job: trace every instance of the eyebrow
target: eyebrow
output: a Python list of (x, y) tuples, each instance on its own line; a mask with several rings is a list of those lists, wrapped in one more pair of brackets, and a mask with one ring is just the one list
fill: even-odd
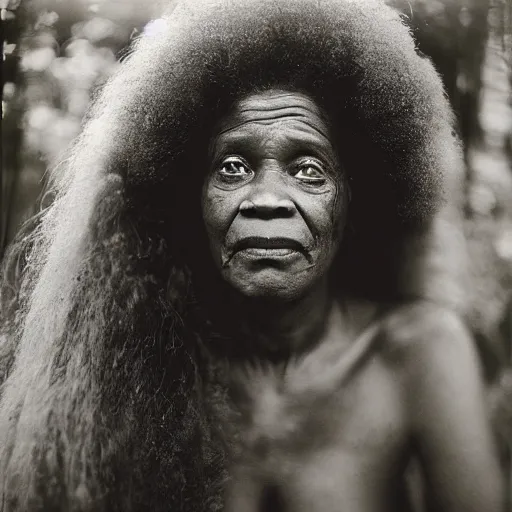
[[(291, 147), (293, 153), (297, 156), (301, 155), (314, 157), (325, 160), (337, 170), (342, 168), (341, 160), (335, 146), (329, 138), (312, 126), (306, 123), (318, 133), (322, 134), (322, 139), (320, 140), (312, 134), (305, 130), (297, 129), (295, 133), (300, 133), (300, 136), (290, 137), (288, 143)], [(246, 132), (228, 133), (231, 130), (241, 126), (238, 125), (216, 135), (210, 143), (209, 153), (214, 160), (224, 153), (229, 154), (231, 150), (236, 153), (246, 154), (250, 157), (255, 156), (258, 152), (257, 148), (246, 142), (253, 140), (252, 134)]]

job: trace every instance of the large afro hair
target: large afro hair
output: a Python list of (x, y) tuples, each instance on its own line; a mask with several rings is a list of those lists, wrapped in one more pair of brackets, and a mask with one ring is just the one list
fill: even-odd
[(53, 174), (49, 190), (55, 198), (22, 231), (3, 261), (0, 354), (0, 486), (4, 511), (220, 510), (224, 467), (223, 452), (212, 436), (200, 385), (208, 372), (197, 350), (197, 340), (208, 343), (208, 319), (199, 326), (194, 278), (205, 251), (199, 208), (209, 140), (215, 124), (237, 99), (254, 91), (278, 88), (305, 92), (318, 102), (329, 116), (352, 193), (347, 231), (333, 277), (336, 285), (367, 299), (396, 302), (420, 297), (456, 305), (458, 298), (454, 267), (461, 267), (461, 238), (458, 219), (462, 159), (451, 112), (440, 80), (429, 60), (420, 55), (398, 13), (377, 0), (191, 0), (172, 4), (164, 17), (151, 23), (115, 76), (103, 87), (88, 115), (82, 132)]

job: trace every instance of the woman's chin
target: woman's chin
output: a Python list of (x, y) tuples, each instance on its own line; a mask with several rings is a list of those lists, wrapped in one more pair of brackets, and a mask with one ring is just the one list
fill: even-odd
[(266, 267), (255, 272), (233, 273), (224, 274), (224, 278), (228, 284), (239, 292), (243, 296), (249, 298), (266, 300), (289, 301), (299, 298), (307, 293), (315, 281), (302, 273), (298, 275), (292, 272), (288, 272), (278, 268), (272, 267)]

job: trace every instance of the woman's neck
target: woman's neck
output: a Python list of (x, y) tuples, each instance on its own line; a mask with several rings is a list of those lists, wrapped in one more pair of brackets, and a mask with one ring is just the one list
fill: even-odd
[(248, 298), (228, 291), (221, 308), (219, 299), (211, 312), (219, 331), (228, 336), (229, 342), (227, 349), (231, 354), (238, 354), (243, 358), (261, 355), (269, 359), (287, 359), (292, 353), (296, 354), (309, 349), (321, 339), (325, 331), (334, 301), (326, 280), (318, 284), (302, 297), (291, 301), (278, 301), (270, 299)]

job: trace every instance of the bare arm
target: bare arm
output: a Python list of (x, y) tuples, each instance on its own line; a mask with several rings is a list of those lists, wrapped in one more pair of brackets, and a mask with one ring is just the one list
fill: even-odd
[(436, 512), (501, 512), (503, 508), (503, 485), (487, 411), (478, 360), (471, 337), (460, 320), (450, 312), (426, 306), (423, 312), (416, 310), (414, 322), (417, 326), (407, 332), (416, 339), (407, 344), (406, 356), (403, 361), (405, 372), (405, 388), (413, 436), (427, 484), (427, 492), (434, 500)]

